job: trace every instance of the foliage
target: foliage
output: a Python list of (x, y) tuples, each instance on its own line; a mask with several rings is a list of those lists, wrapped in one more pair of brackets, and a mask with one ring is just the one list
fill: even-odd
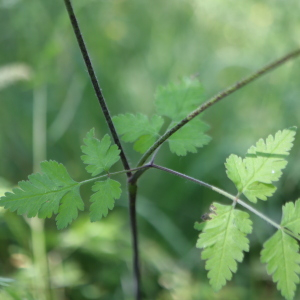
[[(135, 0), (111, 2), (83, 1), (74, 3), (74, 7), (80, 14), (80, 25), (84, 27), (84, 33), (111, 111), (117, 113), (142, 111), (151, 117), (158, 112), (153, 110), (152, 95), (156, 86), (169, 80), (173, 81), (183, 74), (193, 74), (197, 71), (209, 95), (231, 84), (271, 59), (270, 46), (274, 57), (280, 56), (285, 49), (296, 47), (298, 18), (296, 1), (264, 3), (251, 0), (237, 6), (229, 6), (222, 2), (204, 1), (184, 3), (164, 1), (158, 5)], [(5, 191), (32, 172), (31, 121), (33, 96), (40, 87), (46, 89), (47, 113), (48, 136), (47, 157), (63, 163), (76, 181), (85, 177), (84, 169), (78, 161), (81, 149), (77, 146), (85, 132), (96, 125), (101, 138), (107, 131), (81, 62), (63, 7), (48, 1), (2, 1), (0, 7), (4, 46), (0, 49), (2, 64), (21, 62), (34, 71), (30, 76), (30, 81), (16, 83), (3, 89), (1, 83), (5, 79), (1, 73), (0, 148), (0, 176), (7, 181), (7, 185), (0, 183), (1, 192)], [(203, 277), (203, 269), (192, 255), (186, 256), (191, 248), (190, 243), (195, 237), (191, 224), (208, 205), (207, 200), (213, 196), (210, 190), (200, 189), (184, 180), (177, 180), (157, 171), (150, 171), (141, 183), (138, 200), (139, 225), (144, 238), (139, 240), (143, 256), (143, 271), (147, 276), (144, 288), (154, 299), (198, 299), (201, 292), (201, 299), (259, 299), (268, 293), (278, 300), (273, 285), (265, 283), (265, 274), (250, 266), (240, 267), (236, 284), (229, 284), (218, 294), (213, 293)], [(235, 153), (244, 153), (244, 145), (250, 145), (253, 139), (299, 122), (298, 101), (300, 68), (291, 64), (235, 94), (228, 100), (210, 110), (205, 117), (211, 127), (210, 134), (214, 139), (210, 146), (202, 148), (199, 154), (178, 159), (161, 149), (157, 158), (166, 165), (179, 169), (184, 173), (191, 173), (219, 186), (226, 185), (222, 169), (224, 158), (234, 149)], [(55, 299), (128, 298), (128, 281), (131, 276), (127, 273), (129, 247), (121, 251), (117, 233), (130, 242), (130, 237), (124, 234), (128, 225), (124, 211), (125, 201), (117, 201), (119, 206), (106, 219), (89, 225), (84, 214), (66, 231), (54, 232), (52, 220), (46, 220), (45, 229), (52, 267), (67, 270), (67, 278), (54, 272), (53, 281), (57, 292)], [(0, 209), (1, 223), (1, 268), (3, 276), (15, 277), (22, 266), (14, 264), (14, 254), (25, 253), (31, 258), (28, 243), (31, 237), (26, 219)], [(298, 198), (299, 164), (295, 156), (290, 158), (286, 177), (276, 184), (278, 191), (266, 209), (270, 215), (276, 215), (282, 200)], [(256, 234), (251, 235), (251, 250), (247, 257), (255, 264), (258, 256), (257, 249), (261, 239), (269, 234), (269, 227), (257, 223)], [(105, 222), (113, 227), (118, 219), (125, 220), (115, 233), (102, 226)], [(168, 232), (171, 228), (185, 238), (184, 242)], [(90, 192), (89, 188), (80, 190), (82, 197), (88, 199)], [(180, 268), (179, 272), (170, 268), (169, 259)], [(131, 151), (127, 151), (131, 162), (136, 161)], [(32, 289), (30, 282), (20, 290)], [(72, 248), (69, 243), (72, 238), (77, 244)], [(55, 128), (61, 138), (54, 139)], [(31, 281), (33, 276), (29, 267), (28, 272)], [(97, 28), (97, 39), (92, 28)], [(93, 227), (95, 232), (86, 234)], [(27, 281), (18, 278), (18, 283)], [(165, 117), (165, 127), (169, 120)], [(151, 203), (147, 207), (143, 201)]]
[[(53, 161), (46, 161), (41, 163), (42, 174), (39, 173), (28, 176), (29, 180), (19, 182), (19, 188), (15, 188), (0, 199), (0, 205), (12, 211), (17, 211), (18, 214), (27, 214), (28, 217), (33, 217), (37, 215), (41, 218), (50, 218), (53, 214), (57, 214), (56, 220), (58, 229), (64, 228), (78, 217), (78, 210), (83, 210), (84, 206), (79, 189), (84, 182), (77, 182), (72, 179), (63, 165)], [(101, 141), (94, 137), (94, 128), (87, 133), (82, 150), (85, 155), (80, 156), (85, 164), (89, 164), (85, 169), (94, 176), (100, 174), (104, 171), (108, 172), (111, 166), (119, 160), (119, 151), (116, 145), (111, 146), (110, 137), (106, 134)], [(108, 178), (104, 181), (97, 181), (93, 186), (91, 191), (96, 192), (91, 196), (90, 201), (92, 202), (90, 215), (91, 221), (96, 221), (107, 215), (109, 209), (113, 209), (114, 205), (114, 200), (119, 198), (121, 194), (120, 185), (117, 181), (112, 180)]]
[(53, 161), (46, 161), (41, 163), (41, 169), (43, 174), (38, 173), (28, 176), (29, 180), (19, 182), (19, 188), (14, 188), (10, 194), (10, 192), (6, 193), (4, 197), (1, 197), (1, 205), (12, 211), (17, 211), (18, 214), (27, 214), (29, 218), (37, 215), (41, 218), (51, 217), (53, 213), (58, 215), (56, 218), (58, 230), (65, 227), (75, 219), (78, 215), (77, 210), (83, 210), (83, 203), (79, 193), (79, 184), (72, 179), (63, 165)]
[[(198, 106), (204, 100), (203, 93), (203, 88), (198, 80), (189, 78), (184, 78), (178, 83), (171, 83), (164, 87), (162, 86), (158, 87), (155, 96), (156, 111), (158, 115), (154, 115), (149, 121), (146, 115), (140, 114), (135, 115), (131, 114), (120, 115), (113, 118), (118, 131), (122, 138), (126, 142), (135, 142), (134, 149), (143, 154), (156, 140), (159, 136), (159, 132), (164, 122), (162, 115), (172, 120), (168, 127), (171, 128), (175, 125), (190, 112)], [(196, 153), (198, 149), (209, 143), (210, 139), (205, 133), (210, 127), (198, 118), (184, 126), (171, 136), (168, 140), (170, 151), (179, 156), (185, 156), (189, 152)]]
[[(203, 249), (201, 258), (206, 260), (206, 267), (210, 283), (215, 290), (219, 290), (232, 276), (232, 272), (237, 272), (237, 263), (243, 260), (243, 251), (249, 251), (249, 241), (245, 236), (253, 231), (248, 214), (235, 209), (235, 205), (241, 192), (251, 201), (256, 203), (256, 198), (265, 200), (272, 195), (276, 188), (270, 183), (278, 180), (282, 174), (281, 170), (286, 167), (287, 163), (285, 159), (292, 147), (296, 128), (292, 127), (276, 133), (274, 138), (271, 134), (265, 142), (261, 139), (252, 147), (248, 151), (244, 160), (235, 155), (230, 155), (226, 161), (227, 175), (235, 184), (239, 192), (234, 202), (234, 206), (225, 206), (214, 202), (211, 206), (210, 213), (205, 217), (206, 221), (200, 224), (196, 223), (195, 228), (202, 231), (197, 242), (197, 247)], [(264, 245), (264, 249), (261, 253), (261, 261), (267, 264), (267, 270), (269, 274), (273, 274), (273, 280), (277, 283), (277, 287), (286, 299), (293, 299), (299, 278), (300, 268), (300, 257), (298, 244), (300, 205), (300, 199), (294, 204), (290, 202), (283, 206), (283, 218), (278, 230)]]
[(250, 201), (256, 203), (258, 199), (267, 200), (267, 197), (271, 197), (277, 188), (271, 183), (278, 180), (282, 174), (281, 170), (286, 167), (287, 162), (285, 159), (288, 155), (291, 148), (292, 148), (296, 129), (295, 127), (281, 131), (278, 131), (274, 137), (270, 135), (265, 142), (261, 139), (247, 151), (246, 158), (243, 160), (239, 157), (235, 155), (230, 155), (226, 162), (227, 174), (237, 187), (239, 194), (243, 193)]
[(249, 251), (249, 241), (246, 235), (252, 233), (252, 224), (247, 213), (236, 209), (230, 205), (222, 205), (218, 203), (213, 203), (210, 208), (210, 212), (209, 214), (210, 220), (206, 222), (202, 229), (198, 224), (197, 229), (204, 230), (200, 235), (196, 245), (196, 247), (204, 249), (201, 256), (203, 260), (207, 260), (206, 264), (206, 268), (208, 271), (208, 277), (213, 288), (217, 291), (226, 284), (226, 280), (230, 280), (232, 277), (232, 272), (236, 272), (237, 268), (237, 264), (236, 261), (241, 262), (243, 259), (243, 251)]

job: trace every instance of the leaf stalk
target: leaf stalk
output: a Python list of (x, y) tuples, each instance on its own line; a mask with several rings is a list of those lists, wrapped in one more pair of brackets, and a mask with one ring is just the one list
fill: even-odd
[[(196, 183), (202, 186), (209, 188), (218, 193), (226, 197), (239, 204), (267, 222), (274, 227), (279, 230), (284, 230), (285, 233), (290, 234), (288, 230), (286, 230), (281, 226), (263, 214), (237, 197), (225, 191), (207, 183), (197, 179), (171, 169), (165, 168), (165, 167), (154, 164), (152, 164), (151, 167), (154, 168), (167, 172), (180, 177)], [(292, 235), (294, 237), (298, 239), (299, 240), (300, 239), (294, 236), (296, 235)]]

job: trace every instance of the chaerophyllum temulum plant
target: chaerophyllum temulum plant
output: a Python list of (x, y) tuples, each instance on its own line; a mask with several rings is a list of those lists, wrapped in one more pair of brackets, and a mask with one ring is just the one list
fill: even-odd
[[(41, 173), (29, 175), (28, 180), (19, 182), (19, 187), (15, 188), (0, 199), (0, 205), (9, 210), (32, 217), (48, 218), (55, 214), (57, 229), (63, 229), (78, 217), (78, 212), (85, 208), (80, 192), (80, 186), (92, 183), (89, 212), (91, 222), (99, 221), (114, 208), (115, 200), (119, 199), (122, 189), (121, 184), (114, 179), (115, 175), (124, 173), (127, 177), (127, 185), (132, 237), (134, 276), (136, 285), (135, 294), (137, 299), (142, 299), (141, 281), (138, 242), (136, 215), (137, 182), (146, 171), (154, 168), (192, 181), (210, 189), (233, 201), (228, 204), (212, 202), (209, 212), (199, 212), (203, 222), (196, 222), (195, 227), (200, 232), (196, 247), (202, 249), (201, 257), (204, 261), (211, 287), (217, 291), (221, 289), (237, 270), (238, 262), (242, 262), (245, 252), (249, 251), (249, 235), (252, 231), (251, 213), (255, 214), (277, 229), (276, 233), (267, 240), (262, 247), (261, 260), (267, 267), (267, 271), (272, 277), (282, 295), (287, 299), (293, 299), (299, 279), (300, 267), (299, 241), (300, 227), (300, 200), (285, 203), (282, 209), (282, 222), (278, 224), (250, 205), (248, 201), (255, 204), (259, 200), (265, 201), (277, 191), (273, 183), (279, 180), (283, 170), (287, 164), (287, 158), (292, 148), (296, 132), (296, 126), (281, 130), (260, 140), (248, 150), (244, 158), (233, 154), (228, 157), (225, 164), (227, 176), (235, 184), (237, 191), (235, 196), (210, 184), (155, 163), (155, 159), (162, 144), (168, 143), (170, 151), (180, 157), (190, 153), (197, 153), (198, 149), (209, 144), (210, 138), (206, 133), (209, 126), (198, 117), (202, 112), (247, 84), (288, 61), (300, 55), (299, 49), (268, 65), (208, 100), (204, 102), (202, 85), (194, 78), (185, 77), (179, 81), (157, 89), (155, 96), (156, 115), (150, 117), (140, 114), (122, 114), (112, 118), (99, 85), (70, 1), (64, 0), (79, 45), (98, 99), (113, 139), (107, 134), (99, 139), (95, 135), (95, 130), (91, 129), (84, 139), (81, 158), (92, 178), (79, 182), (74, 181), (64, 166), (56, 161), (41, 161)], [(132, 169), (121, 144), (121, 139), (125, 142), (134, 143), (132, 148), (143, 155), (137, 165)], [(110, 168), (119, 161), (122, 161), (123, 169), (116, 172), (110, 172)], [(167, 128), (164, 133), (161, 128)]]

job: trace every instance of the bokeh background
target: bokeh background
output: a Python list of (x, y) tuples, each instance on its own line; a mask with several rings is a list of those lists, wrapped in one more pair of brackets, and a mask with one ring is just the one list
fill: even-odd
[[(152, 0), (74, 0), (73, 3), (102, 88), (112, 114), (141, 112), (150, 116), (154, 113), (154, 95), (156, 87), (185, 76), (196, 74), (204, 86), (207, 98), (275, 59), (299, 47), (300, 2), (296, 0), (237, 1), (205, 0)], [(33, 172), (38, 171), (40, 160), (50, 159), (63, 163), (76, 181), (89, 178), (80, 159), (80, 146), (87, 131), (94, 127), (99, 138), (109, 132), (90, 83), (62, 0), (0, 0), (0, 194), (6, 192)], [(0, 298), (4, 300), (18, 299), (45, 300), (132, 299), (132, 257), (126, 191), (113, 210), (102, 222), (89, 223), (88, 207), (68, 229), (57, 231), (54, 218), (45, 221), (31, 220), (2, 209), (0, 215)], [(251, 249), (229, 284), (218, 293), (214, 293), (209, 285), (199, 251), (194, 247), (198, 234), (192, 227), (208, 209), (211, 202), (230, 203), (227, 199), (207, 189), (157, 170), (149, 170), (139, 183), (138, 218), (143, 284), (145, 299), (173, 300), (182, 299), (231, 299), (283, 299), (259, 259), (262, 244), (275, 230), (253, 215), (254, 230), (250, 237)], [(196, 154), (178, 157), (170, 153), (167, 146), (162, 147), (157, 158), (158, 163), (215, 185), (231, 193), (235, 193), (234, 185), (226, 177), (224, 162), (231, 153), (241, 155), (260, 138), (284, 128), (300, 124), (299, 102), (300, 92), (300, 59), (292, 61), (237, 92), (205, 112), (203, 118), (210, 126), (211, 143)], [(280, 181), (275, 195), (267, 202), (257, 204), (257, 208), (278, 222), (281, 217), (281, 206), (287, 201), (293, 201), (300, 197), (300, 138), (298, 138), (289, 158), (289, 163)], [(123, 144), (133, 166), (141, 156), (133, 151), (130, 144)], [(82, 188), (83, 197), (88, 205), (90, 186)], [(120, 176), (124, 189), (126, 184), (124, 176)], [(114, 170), (120, 170), (122, 166), (118, 164)], [(44, 268), (49, 261), (49, 272)], [(51, 291), (46, 287), (50, 281)]]

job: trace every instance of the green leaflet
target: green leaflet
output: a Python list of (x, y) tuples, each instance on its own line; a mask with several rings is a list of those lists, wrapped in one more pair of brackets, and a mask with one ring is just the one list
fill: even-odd
[[(300, 282), (299, 278), (300, 270), (300, 258), (298, 242), (293, 238), (282, 230), (278, 230), (270, 239), (265, 242), (263, 246), (264, 248), (261, 253), (261, 260), (263, 263), (267, 263), (267, 268), (268, 274), (272, 275), (274, 282), (277, 282), (277, 287), (285, 298), (289, 300), (294, 298), (294, 296), (296, 289), (296, 285)], [(295, 203), (289, 202), (283, 206), (283, 214), (281, 224), (284, 227), (292, 231), (296, 235), (298, 235), (300, 231), (300, 198)]]
[[(188, 152), (197, 153), (197, 149), (206, 145), (210, 142), (211, 138), (203, 133), (208, 130), (209, 126), (205, 123), (198, 119), (195, 119), (188, 123), (172, 135), (168, 140), (170, 151), (180, 156), (185, 156)], [(170, 128), (174, 126), (175, 122), (170, 125)]]
[(294, 232), (294, 233), (299, 235), (300, 233), (300, 199), (298, 199), (295, 203), (291, 202), (286, 203), (283, 207), (283, 216), (281, 224), (283, 226)]
[(135, 150), (143, 154), (156, 140), (159, 136), (159, 132), (164, 122), (162, 117), (155, 115), (149, 119), (146, 115), (140, 114), (135, 115), (127, 113), (129, 114), (124, 114), (113, 117), (113, 120), (119, 134), (122, 135), (122, 139), (126, 142), (135, 142), (134, 147)]
[(155, 96), (155, 101), (157, 113), (161, 115), (166, 116), (175, 121), (179, 121), (184, 118), (192, 111), (198, 107), (204, 100), (203, 93), (203, 88), (201, 84), (198, 80), (185, 77), (178, 83), (170, 83), (166, 86), (162, 86), (157, 89)]
[[(104, 171), (109, 172), (110, 167), (120, 159), (119, 155), (120, 151), (116, 145), (111, 145), (110, 137), (106, 134), (101, 141), (94, 137), (94, 128), (88, 132), (86, 137), (84, 140), (85, 145), (81, 147), (84, 154), (87, 154), (81, 157), (84, 163), (87, 164), (86, 170), (94, 176), (100, 174)], [(111, 211), (114, 206), (114, 201), (119, 198), (121, 194), (120, 183), (108, 178), (107, 180), (95, 182), (92, 188), (93, 193), (90, 199), (92, 203), (90, 207), (90, 218), (92, 222), (99, 220), (103, 217), (107, 216), (109, 208)]]
[(118, 149), (117, 145), (111, 145), (110, 137), (106, 134), (101, 141), (94, 137), (94, 128), (88, 132), (84, 141), (85, 145), (81, 146), (82, 152), (86, 155), (82, 155), (81, 158), (84, 163), (89, 165), (86, 168), (87, 172), (92, 173), (92, 177), (100, 174), (104, 171), (108, 172), (111, 166), (115, 164), (120, 158), (119, 154), (120, 150)]
[(235, 155), (230, 155), (225, 164), (227, 171), (227, 175), (237, 187), (239, 193), (243, 193), (249, 200), (255, 203), (258, 199), (265, 200), (275, 192), (276, 188), (272, 183), (278, 180), (282, 174), (281, 170), (285, 168), (287, 164), (286, 158), (293, 145), (296, 128), (294, 127), (276, 132), (275, 137), (269, 135), (265, 142), (261, 138), (256, 144), (256, 146), (252, 146), (248, 151), (245, 160)]
[(232, 279), (232, 272), (237, 272), (237, 261), (240, 262), (243, 260), (243, 251), (249, 251), (249, 241), (246, 235), (252, 232), (252, 223), (247, 213), (236, 209), (231, 205), (222, 205), (214, 202), (211, 206), (209, 216), (211, 219), (204, 222), (204, 226), (198, 223), (194, 226), (202, 231), (197, 242), (196, 247), (203, 249), (201, 257), (207, 262), (205, 267), (208, 271), (208, 277), (213, 288), (216, 291), (226, 284), (226, 281)]
[(296, 285), (299, 281), (300, 265), (299, 267), (300, 260), (299, 247), (297, 241), (293, 238), (286, 234), (282, 230), (278, 230), (271, 238), (264, 243), (264, 248), (261, 253), (261, 260), (263, 263), (267, 263), (267, 268), (268, 274), (272, 274), (273, 280), (275, 282), (277, 282), (277, 287), (281, 292), (284, 297), (289, 300), (293, 299), (296, 289)]
[(84, 206), (83, 202), (79, 193), (80, 184), (72, 179), (63, 165), (53, 161), (45, 161), (41, 163), (41, 169), (43, 174), (38, 173), (28, 176), (29, 181), (23, 181), (19, 182), (19, 188), (14, 188), (11, 193), (6, 193), (5, 196), (0, 198), (0, 205), (11, 211), (17, 211), (18, 214), (27, 214), (29, 218), (37, 215), (41, 218), (51, 217), (53, 214), (57, 214), (56, 220), (58, 229), (62, 229), (72, 222), (78, 215), (78, 210), (83, 210)]
[[(178, 83), (171, 83), (164, 87), (159, 87), (156, 92), (155, 98), (156, 110), (160, 115), (171, 118), (171, 123), (169, 129), (195, 109), (203, 102), (203, 87), (197, 80), (189, 78), (184, 78)], [(146, 116), (142, 114), (132, 115), (134, 114), (124, 114), (113, 118), (114, 123), (120, 135), (125, 142), (134, 142), (134, 149), (141, 153), (145, 152), (152, 146), (159, 136), (159, 132), (164, 122), (161, 116), (155, 115), (150, 119)], [(194, 119), (171, 136), (168, 141), (171, 152), (183, 157), (188, 152), (196, 153), (198, 148), (202, 147), (210, 142), (210, 138), (203, 133), (210, 127), (198, 119)]]
[(111, 211), (114, 207), (115, 199), (119, 199), (121, 194), (120, 183), (110, 179), (108, 179), (105, 181), (96, 182), (93, 186), (92, 189), (94, 193), (91, 197), (90, 201), (93, 202), (90, 208), (90, 218), (92, 222), (99, 220), (103, 217), (107, 216), (109, 208)]

